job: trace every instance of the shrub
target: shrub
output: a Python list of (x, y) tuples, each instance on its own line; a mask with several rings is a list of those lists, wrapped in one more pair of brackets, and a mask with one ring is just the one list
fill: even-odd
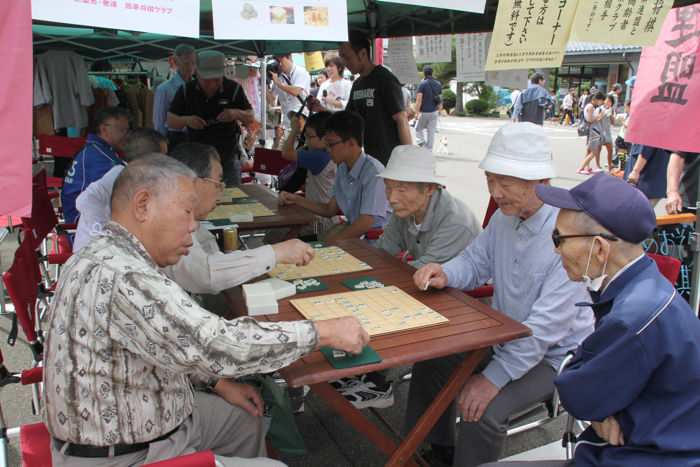
[(470, 114), (477, 115), (483, 115), (489, 111), (489, 104), (487, 101), (480, 99), (473, 99), (466, 103), (465, 108), (466, 112)]
[(449, 89), (443, 89), (441, 96), (442, 98), (443, 108), (448, 112), (456, 106), (456, 94)]

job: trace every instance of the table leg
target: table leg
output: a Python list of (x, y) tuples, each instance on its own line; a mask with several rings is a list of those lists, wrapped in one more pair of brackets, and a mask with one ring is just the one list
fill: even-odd
[[(387, 456), (391, 456), (396, 451), (398, 446), (396, 442), (388, 436), (369, 420), (356, 408), (349, 402), (334, 388), (328, 383), (320, 383), (311, 386), (311, 389), (323, 399), (329, 406), (333, 410), (340, 415), (355, 429), (366, 437), (383, 453)], [(407, 465), (416, 466), (415, 462), (412, 461)]]
[(453, 373), (447, 383), (410, 432), (404, 439), (401, 445), (392, 455), (386, 466), (402, 466), (411, 461), (413, 454), (429, 433), (439, 418), (454, 400), (476, 367), (486, 356), (488, 349), (486, 348), (471, 352)]

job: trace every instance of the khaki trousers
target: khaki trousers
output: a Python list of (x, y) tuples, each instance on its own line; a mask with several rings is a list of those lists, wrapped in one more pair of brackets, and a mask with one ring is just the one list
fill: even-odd
[(52, 446), (53, 467), (131, 467), (163, 460), (204, 450), (213, 450), (218, 463), (225, 467), (279, 467), (285, 464), (266, 458), (265, 441), (262, 424), (262, 418), (252, 416), (240, 408), (232, 405), (216, 395), (199, 392), (195, 392), (195, 406), (192, 414), (170, 438), (150, 444), (148, 449), (126, 455), (109, 458), (83, 458), (63, 455)]

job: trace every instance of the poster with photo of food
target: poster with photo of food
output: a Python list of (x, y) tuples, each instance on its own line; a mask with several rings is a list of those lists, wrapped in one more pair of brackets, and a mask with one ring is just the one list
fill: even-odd
[(346, 1), (331, 0), (212, 0), (212, 11), (215, 39), (226, 40), (232, 39), (251, 40), (293, 40), (316, 41), (346, 41), (348, 32)]

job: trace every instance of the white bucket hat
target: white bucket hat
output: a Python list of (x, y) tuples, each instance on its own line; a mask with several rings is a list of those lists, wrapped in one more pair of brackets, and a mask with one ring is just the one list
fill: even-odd
[(551, 147), (542, 127), (528, 122), (510, 123), (500, 128), (494, 136), (490, 144), (486, 155), (478, 166), (485, 171), (496, 174), (510, 176), (521, 179), (530, 180), (550, 179), (556, 177), (553, 162), (553, 155)]
[(399, 145), (393, 149), (386, 167), (384, 171), (377, 175), (379, 177), (398, 181), (409, 182), (440, 183), (437, 179), (435, 171), (435, 157), (431, 151), (412, 145)]

